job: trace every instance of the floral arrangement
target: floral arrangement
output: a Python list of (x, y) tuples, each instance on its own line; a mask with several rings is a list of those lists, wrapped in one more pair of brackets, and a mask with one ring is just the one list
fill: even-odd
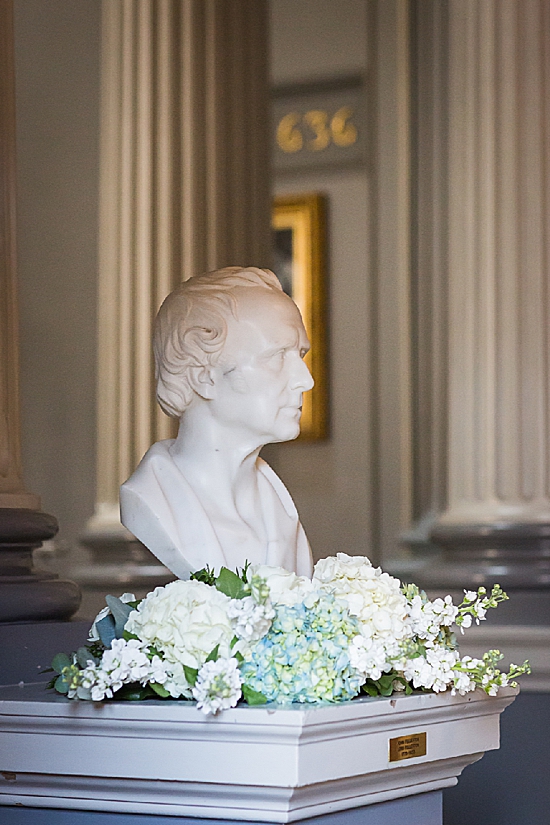
[(206, 715), (234, 706), (241, 700), (249, 704), (341, 702), (361, 694), (389, 696), (396, 691), (430, 690), (464, 694), (479, 687), (491, 696), (529, 670), (528, 662), (502, 673), (497, 666), (503, 655), (494, 649), (478, 659), (460, 655), (452, 626), (464, 629), (484, 619), (488, 610), (509, 597), (496, 584), (489, 595), (484, 588), (465, 592), (462, 604), (455, 606), (450, 596), (432, 601), (415, 585), (402, 585), (399, 580), (373, 566), (367, 558), (341, 554), (318, 561), (311, 580), (277, 567), (247, 565), (239, 574), (222, 568), (217, 576), (207, 568), (196, 573), (188, 581), (178, 580), (157, 588), (139, 602), (130, 594), (106, 597), (107, 605), (93, 621), (88, 644), (72, 655), (58, 654), (51, 665), (56, 674), (49, 685), (70, 698), (94, 700), (159, 698), (193, 700)]

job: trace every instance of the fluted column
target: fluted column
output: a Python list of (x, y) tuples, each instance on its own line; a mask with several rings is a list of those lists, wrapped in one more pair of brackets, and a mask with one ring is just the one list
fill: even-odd
[(118, 491), (153, 441), (170, 436), (172, 424), (155, 404), (151, 341), (152, 320), (163, 298), (179, 281), (197, 273), (228, 265), (270, 265), (270, 233), (267, 0), (103, 0), (98, 374), (97, 499), (95, 514), (86, 529), (85, 542), (105, 547), (129, 538), (118, 518)]
[(58, 532), (56, 518), (40, 511), (40, 497), (27, 491), (23, 483), (20, 447), (18, 317), (16, 275), (15, 214), (16, 205), (15, 196), (16, 169), (15, 158), (15, 104), (13, 14), (12, 0), (0, 0), (0, 621), (69, 618), (80, 604), (80, 592), (73, 582), (59, 580), (56, 576), (33, 569), (32, 551)]
[(441, 480), (445, 504), (430, 532), (434, 543), (446, 549), (441, 563), (427, 571), (427, 581), (463, 584), (498, 580), (502, 585), (536, 589), (550, 584), (550, 2), (545, 0), (448, 0), (448, 16), (432, 34), (449, 45), (440, 65), (447, 77), (439, 98), (443, 105), (439, 128), (448, 122), (445, 158), (438, 163), (434, 192), (444, 193), (447, 204), (443, 275), (434, 275), (442, 289), (434, 305), (442, 308), (448, 332), (443, 345), (447, 415), (443, 429), (447, 441), (446, 472)]

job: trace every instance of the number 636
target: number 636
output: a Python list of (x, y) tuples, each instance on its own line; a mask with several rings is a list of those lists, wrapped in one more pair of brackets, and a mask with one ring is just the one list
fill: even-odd
[[(277, 143), (281, 150), (287, 153), (295, 153), (305, 148), (311, 151), (321, 151), (325, 149), (332, 143), (339, 147), (346, 147), (355, 143), (357, 139), (357, 127), (350, 121), (354, 113), (352, 108), (348, 106), (343, 106), (331, 117), (327, 111), (318, 109), (307, 110), (303, 115), (297, 112), (290, 112), (279, 121), (276, 134)], [(308, 130), (312, 133), (313, 137), (308, 139)]]

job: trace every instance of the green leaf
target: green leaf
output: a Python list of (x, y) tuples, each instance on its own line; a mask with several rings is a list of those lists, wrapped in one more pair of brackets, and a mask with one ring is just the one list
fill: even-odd
[(124, 627), (129, 616), (133, 609), (130, 605), (123, 602), (118, 598), (111, 595), (109, 595), (104, 598), (111, 612), (115, 623), (115, 634), (117, 639), (121, 639), (123, 637)]
[(58, 653), (53, 659), (51, 664), (52, 668), (56, 673), (61, 674), (63, 669), (66, 667), (71, 667), (72, 661), (68, 655), (64, 653)]
[(54, 683), (54, 687), (56, 691), (62, 694), (67, 694), (69, 689), (68, 683), (64, 676), (59, 675)]
[(247, 592), (247, 588), (239, 576), (235, 573), (224, 567), (222, 567), (220, 573), (215, 581), (216, 589), (233, 599), (239, 599), (244, 597)]
[(122, 638), (127, 641), (134, 639), (135, 640), (139, 640), (138, 636), (124, 629), (123, 633)]
[(100, 641), (95, 641), (90, 643), (87, 647), (89, 651), (91, 656), (97, 664), (100, 662), (104, 651), (106, 649), (104, 644)]
[(157, 695), (162, 698), (166, 698), (170, 696), (169, 692), (163, 685), (156, 683), (150, 683), (150, 686)]
[(80, 647), (77, 651), (76, 656), (78, 665), (82, 668), (86, 668), (88, 662), (93, 658), (89, 651), (86, 647)]
[(186, 665), (183, 665), (184, 674), (187, 681), (192, 688), (196, 683), (198, 675), (198, 669), (190, 667)]
[(361, 690), (366, 693), (370, 696), (375, 697), (379, 695), (379, 691), (376, 685), (372, 680), (368, 679), (362, 687)]
[(244, 656), (239, 652), (241, 651), (235, 651), (233, 655), (239, 664), (239, 665), (243, 664), (244, 660)]
[(264, 694), (255, 690), (251, 688), (248, 685), (244, 684), (242, 686), (242, 691), (243, 697), (247, 704), (251, 705), (251, 706), (264, 704), (268, 701)]
[(214, 572), (207, 564), (206, 567), (194, 572), (190, 573), (190, 580), (196, 580), (211, 586), (215, 586), (216, 577)]
[(216, 662), (218, 658), (219, 648), (219, 642), (215, 647), (210, 653), (207, 657), (205, 661), (208, 662), (208, 661), (212, 661)]
[(126, 701), (139, 701), (156, 696), (157, 695), (150, 685), (143, 686), (138, 683), (129, 683), (131, 684), (123, 685), (114, 695), (114, 699)]
[(250, 566), (250, 561), (246, 560), (245, 561), (244, 565), (239, 575), (239, 571), (237, 571), (237, 572), (241, 579), (244, 584), (248, 586), (248, 571), (251, 565)]

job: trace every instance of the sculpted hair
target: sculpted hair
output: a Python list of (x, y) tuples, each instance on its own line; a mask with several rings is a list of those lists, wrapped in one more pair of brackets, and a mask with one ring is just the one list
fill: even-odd
[(229, 267), (190, 278), (183, 282), (166, 298), (158, 312), (154, 327), (153, 342), (157, 396), (158, 403), (166, 414), (179, 418), (191, 402), (194, 394), (189, 378), (191, 369), (215, 365), (224, 346), (227, 334), (227, 318), (231, 315), (236, 317), (236, 301), (233, 291), (236, 287), (259, 288), (274, 291), (283, 291), (279, 281), (271, 271), (252, 267)]

